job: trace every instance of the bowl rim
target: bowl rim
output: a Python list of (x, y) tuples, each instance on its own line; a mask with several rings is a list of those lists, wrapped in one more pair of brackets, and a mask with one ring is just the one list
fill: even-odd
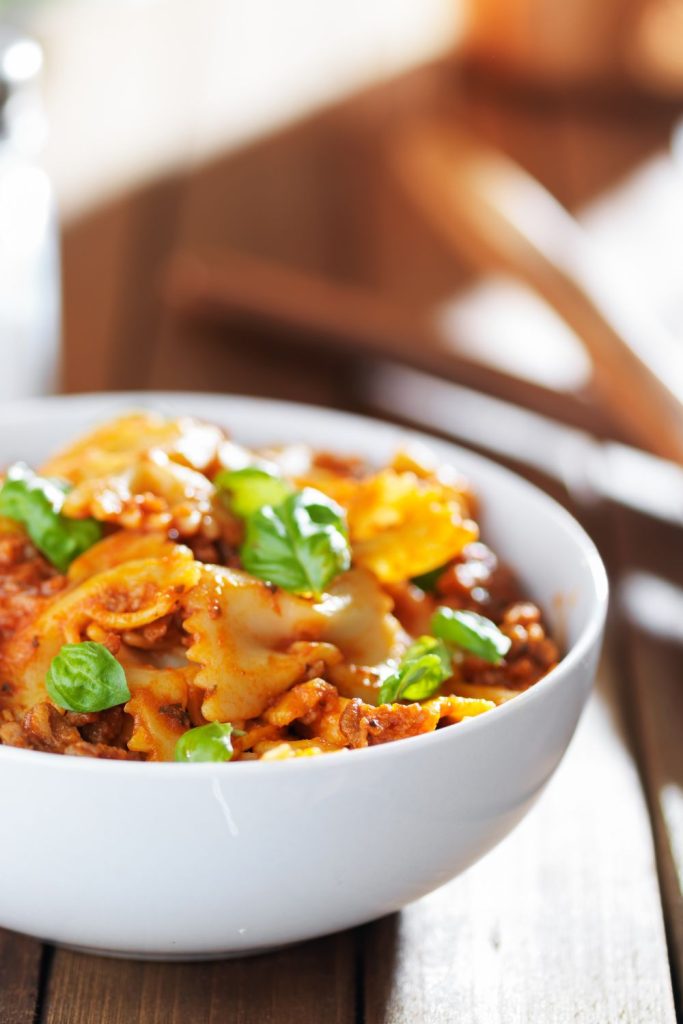
[[(521, 476), (491, 459), (454, 442), (377, 417), (356, 414), (312, 404), (228, 393), (179, 391), (108, 391), (20, 399), (7, 403), (0, 411), (0, 424), (20, 414), (29, 416), (50, 407), (84, 407), (112, 401), (135, 410), (157, 406), (165, 401), (194, 403), (213, 402), (256, 408), (266, 405), (283, 413), (317, 415), (363, 429), (383, 429), (395, 432), (397, 443), (403, 440), (451, 449), (456, 459), (461, 452), (467, 460), (527, 491), (569, 536), (584, 558), (593, 587), (593, 609), (579, 636), (555, 668), (528, 689), (489, 712), (461, 721), (456, 728), (448, 727), (398, 741), (350, 751), (346, 749), (319, 756), (265, 762), (259, 761), (224, 762), (231, 767), (225, 780), (249, 774), (257, 778), (265, 772), (322, 771), (340, 769), (340, 755), (344, 765), (360, 764), (369, 758), (401, 756), (401, 751), (418, 753), (425, 746), (462, 741), (466, 735), (488, 728), (508, 717), (525, 713), (524, 709), (550, 689), (559, 686), (599, 640), (606, 619), (609, 591), (607, 573), (595, 544), (575, 518), (548, 494)], [(195, 779), (214, 778), (224, 767), (216, 762), (194, 763), (125, 761), (70, 756), (0, 745), (0, 765), (12, 763), (45, 767), (49, 771), (88, 773), (112, 772), (121, 778), (133, 775)], [(188, 408), (187, 416), (201, 416)]]

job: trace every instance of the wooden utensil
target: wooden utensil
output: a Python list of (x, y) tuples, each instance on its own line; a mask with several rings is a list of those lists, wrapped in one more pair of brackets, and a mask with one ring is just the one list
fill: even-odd
[(491, 271), (493, 264), (510, 272), (538, 291), (577, 332), (593, 358), (596, 386), (615, 419), (640, 438), (643, 445), (663, 456), (683, 463), (683, 348), (654, 317), (639, 309), (634, 298), (618, 288), (574, 218), (534, 179), (500, 152), (490, 150), (446, 120), (420, 121), (400, 129), (390, 145), (388, 159), (409, 196), (460, 258), (464, 255), (476, 266)]
[[(310, 364), (337, 360), (348, 371), (368, 357), (389, 359), (515, 402), (604, 436), (620, 436), (620, 425), (594, 400), (596, 396), (582, 382), (577, 392), (575, 378), (556, 374), (554, 388), (524, 372), (512, 373), (488, 358), (479, 359), (472, 329), (474, 322), (476, 337), (486, 331), (490, 313), (499, 318), (509, 299), (498, 294), (498, 306), (492, 309), (489, 304), (493, 296), (484, 292), (468, 305), (468, 327), (453, 328), (452, 315), (460, 302), (457, 295), (433, 306), (416, 308), (364, 286), (335, 280), (281, 263), (276, 263), (223, 246), (219, 249), (180, 250), (167, 262), (161, 279), (164, 303), (174, 319), (208, 327), (217, 344), (245, 349), (240, 340), (247, 337), (259, 343), (262, 355), (305, 352)], [(468, 344), (461, 344), (454, 332), (462, 330), (470, 335)], [(638, 437), (628, 430), (621, 438), (632, 444)], [(552, 345), (547, 361), (557, 367)], [(548, 307), (539, 297), (539, 313)]]
[(354, 397), (362, 407), (436, 431), (516, 464), (523, 471), (539, 472), (564, 488), (575, 504), (590, 505), (603, 500), (678, 527), (683, 527), (683, 471), (680, 466), (621, 443), (598, 440), (589, 433), (514, 404), (514, 388), (506, 401), (451, 382), (462, 377), (463, 361), (438, 350), (438, 338), (424, 321), (363, 289), (335, 283), (224, 249), (221, 253), (182, 253), (169, 264), (164, 281), (166, 302), (176, 315), (195, 320), (220, 322), (229, 331), (243, 326), (260, 336), (267, 335), (275, 346), (295, 344), (340, 352), (360, 362)]

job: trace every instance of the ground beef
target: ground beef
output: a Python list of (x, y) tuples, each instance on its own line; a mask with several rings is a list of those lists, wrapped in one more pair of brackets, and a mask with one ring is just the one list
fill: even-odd
[(24, 535), (18, 532), (0, 535), (0, 642), (13, 634), (33, 618), (52, 597), (65, 586), (66, 581), (37, 551)]
[(476, 542), (466, 546), (458, 557), (450, 564), (436, 581), (436, 595), (439, 603), (455, 608), (473, 610), (500, 624), (505, 608), (522, 597), (518, 581), (511, 569), (499, 561), (496, 555), (484, 543)]
[(126, 744), (130, 734), (130, 718), (119, 707), (95, 714), (84, 714), (60, 711), (48, 702), (40, 702), (29, 710), (21, 721), (14, 720), (7, 710), (0, 719), (0, 743), (10, 746), (52, 753), (110, 759), (138, 760), (141, 756), (127, 750)]
[(472, 655), (464, 656), (460, 667), (462, 680), (481, 685), (505, 686), (515, 689), (524, 689), (538, 681), (558, 662), (560, 655), (556, 644), (546, 633), (541, 620), (541, 611), (532, 602), (515, 602), (503, 612), (500, 628), (511, 640), (511, 648), (502, 664), (492, 665)]

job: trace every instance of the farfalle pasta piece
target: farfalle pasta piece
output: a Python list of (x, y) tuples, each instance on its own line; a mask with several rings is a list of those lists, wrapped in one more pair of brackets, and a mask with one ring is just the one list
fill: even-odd
[(439, 461), (432, 450), (420, 443), (412, 443), (397, 451), (389, 467), (398, 473), (411, 472), (421, 479), (438, 483), (446, 487), (457, 500), (465, 517), (476, 517), (478, 502), (469, 482), (453, 465)]
[(295, 685), (278, 699), (264, 714), (265, 721), (283, 730), (295, 723), (306, 729), (308, 735), (334, 749), (340, 749), (348, 745), (348, 740), (340, 728), (340, 716), (350, 700), (340, 696), (335, 686), (320, 677)]
[(133, 718), (133, 731), (127, 746), (129, 750), (144, 754), (148, 761), (173, 761), (177, 741), (194, 723), (190, 712), (192, 683), (197, 671), (195, 666), (161, 669), (144, 666), (126, 665), (126, 678), (132, 696), (125, 706), (125, 712)]
[(177, 545), (172, 554), (164, 558), (135, 560), (89, 578), (58, 596), (40, 615), (3, 646), (0, 656), (0, 668), (4, 676), (16, 689), (13, 706), (27, 708), (45, 698), (45, 679), (50, 663), (64, 643), (80, 643), (92, 623), (106, 633), (120, 634), (149, 624), (175, 611), (179, 606), (183, 595), (198, 582), (200, 567), (188, 549)]
[(389, 468), (357, 480), (350, 477), (337, 477), (329, 472), (319, 471), (298, 482), (309, 484), (323, 491), (346, 509), (354, 563), (370, 570), (384, 583), (396, 583), (432, 570), (453, 558), (467, 545), (478, 538), (478, 529), (475, 522), (469, 518), (469, 508), (464, 491), (435, 477), (423, 477), (411, 470)]
[(294, 478), (297, 487), (312, 487), (321, 491), (348, 511), (358, 493), (359, 486), (362, 480), (347, 476), (341, 476), (326, 467), (310, 466), (304, 474), (298, 475)]
[(330, 709), (338, 714), (341, 709), (340, 698), (334, 686), (319, 677), (296, 685), (279, 697), (264, 713), (263, 717), (266, 723), (281, 728), (287, 727), (297, 720), (311, 720), (312, 714), (317, 718), (321, 711)]
[(82, 628), (82, 623), (91, 620), (108, 629), (116, 632), (137, 629), (169, 614), (179, 607), (182, 595), (195, 586), (199, 579), (200, 567), (186, 547), (176, 545), (172, 553), (163, 558), (150, 558), (131, 561), (91, 578), (66, 595), (46, 613), (54, 620), (61, 621), (65, 630), (69, 632)]
[(424, 707), (438, 716), (437, 721), (446, 720), (453, 722), (458, 722), (469, 717), (475, 717), (492, 709), (497, 705), (492, 699), (481, 697), (469, 697), (450, 694), (441, 696), (422, 702)]
[(392, 612), (393, 602), (370, 571), (359, 566), (339, 576), (329, 587), (329, 597), (339, 602), (322, 634), (323, 639), (335, 645), (341, 652), (343, 660), (329, 668), (328, 675), (341, 694), (348, 697), (360, 697), (371, 703), (375, 702), (383, 678), (393, 670), (410, 643), (410, 638)]
[(411, 472), (397, 473), (390, 468), (361, 483), (348, 509), (349, 526), (355, 563), (371, 569), (384, 583), (394, 583), (428, 572), (455, 557), (465, 546), (478, 538), (478, 528), (472, 519), (464, 518), (459, 493), (440, 483), (421, 479)]
[(256, 758), (256, 754), (252, 753), (255, 747), (264, 742), (281, 741), (285, 735), (283, 730), (258, 718), (247, 723), (242, 723), (239, 727), (244, 734), (240, 736), (233, 732), (233, 748), (235, 752), (235, 759), (240, 759), (244, 754), (248, 754), (251, 758)]
[(217, 426), (200, 422), (190, 417), (170, 419), (153, 412), (130, 413), (107, 422), (80, 438), (43, 464), (41, 471), (45, 476), (57, 477), (78, 484), (84, 480), (117, 474), (131, 467), (144, 454), (154, 449), (164, 451), (172, 460), (201, 471), (208, 469), (215, 461), (218, 448), (225, 436)]
[(258, 744), (255, 748), (255, 752), (259, 755), (260, 760), (269, 761), (289, 760), (295, 758), (318, 756), (323, 754), (335, 752), (345, 748), (332, 745), (320, 739), (301, 739), (297, 740), (275, 741)]
[(188, 595), (185, 605), (187, 616), (183, 626), (193, 639), (187, 654), (188, 659), (200, 666), (195, 682), (206, 694), (202, 707), (203, 716), (209, 721), (233, 721), (258, 716), (273, 699), (303, 677), (318, 663), (338, 659), (336, 648), (318, 641), (328, 619), (326, 606), (272, 587), (242, 571), (205, 565), (201, 571), (201, 583)]
[(79, 583), (92, 576), (130, 561), (148, 558), (163, 558), (174, 554), (178, 547), (164, 532), (119, 531), (98, 542), (72, 562), (67, 572), (67, 578), (71, 584)]
[(455, 695), (465, 698), (483, 700), (487, 702), (491, 702), (495, 705), (499, 705), (519, 695), (520, 690), (498, 685), (482, 684), (478, 685), (457, 679), (449, 685)]
[(338, 647), (347, 661), (358, 665), (373, 666), (401, 656), (410, 641), (397, 619), (391, 613), (394, 602), (381, 587), (376, 577), (366, 569), (354, 568), (336, 577), (328, 587), (328, 622), (323, 635), (324, 639)]

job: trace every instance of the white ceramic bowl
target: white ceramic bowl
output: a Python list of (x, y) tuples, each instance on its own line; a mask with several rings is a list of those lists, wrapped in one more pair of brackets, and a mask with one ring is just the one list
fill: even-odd
[(378, 422), (315, 408), (260, 400), (197, 395), (141, 394), (73, 397), (19, 402), (0, 411), (0, 465), (21, 458), (32, 464), (88, 426), (119, 411), (146, 406), (172, 413), (192, 413), (223, 424), (247, 444), (301, 440), (333, 450), (362, 453), (381, 463), (408, 437), (422, 440), (469, 475), (482, 499), (484, 538), (513, 565), (557, 632), (566, 637), (566, 653), (559, 666), (528, 692), (490, 713), (435, 733), (367, 749), (289, 762), (182, 765), (100, 761), (0, 748), (0, 925), (44, 939), (109, 954), (168, 959), (209, 958), (253, 952), (347, 928), (391, 912), (453, 878), (501, 840), (526, 813), (556, 768), (570, 740), (591, 685), (599, 651), (607, 601), (606, 574), (592, 542), (566, 512), (546, 496), (512, 474), (464, 450)]

